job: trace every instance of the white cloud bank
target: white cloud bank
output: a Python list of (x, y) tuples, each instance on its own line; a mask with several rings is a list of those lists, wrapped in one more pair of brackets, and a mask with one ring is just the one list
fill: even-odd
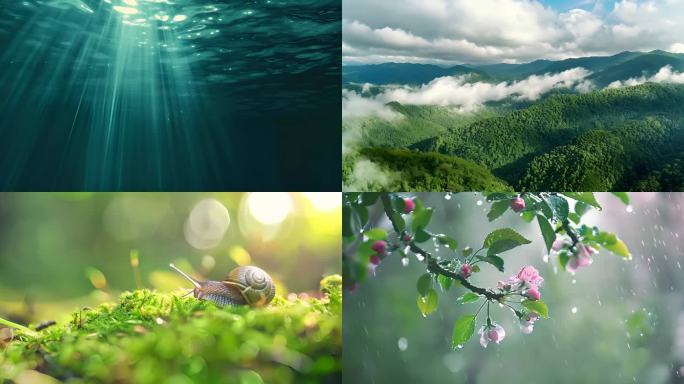
[(662, 83), (671, 83), (684, 84), (684, 73), (674, 71), (670, 65), (667, 65), (659, 70), (657, 73), (649, 77), (642, 76), (637, 78), (632, 78), (622, 81), (615, 81), (609, 84), (607, 88), (618, 88), (643, 84), (647, 82)]
[(470, 112), (477, 109), (487, 102), (494, 101), (499, 101), (509, 98), (521, 100), (537, 100), (544, 94), (555, 89), (574, 89), (580, 92), (585, 92), (593, 89), (592, 83), (585, 79), (592, 73), (583, 68), (574, 68), (555, 74), (533, 75), (523, 80), (511, 82), (490, 83), (484, 82), (468, 82), (469, 75), (455, 77), (451, 76), (437, 78), (426, 84), (417, 87), (411, 86), (386, 86), (383, 91), (374, 97), (364, 97), (356, 92), (344, 90), (342, 100), (342, 118), (373, 116), (384, 118), (396, 118), (397, 114), (387, 107), (386, 103), (393, 101), (409, 105), (434, 105), (454, 107), (461, 112)]
[(559, 10), (536, 0), (343, 0), (343, 61), (347, 63), (410, 62), (459, 63), (525, 62), (540, 58), (557, 59), (594, 55), (607, 55), (626, 50), (648, 51), (655, 49), (683, 50), (684, 41), (684, 0), (652, 0), (586, 1), (573, 4), (584, 4), (568, 10)]

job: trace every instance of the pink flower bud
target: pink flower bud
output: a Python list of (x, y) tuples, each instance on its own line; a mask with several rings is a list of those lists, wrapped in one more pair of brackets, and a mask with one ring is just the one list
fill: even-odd
[(531, 288), (537, 288), (543, 284), (544, 280), (539, 274), (538, 270), (532, 266), (523, 266), (517, 275), (518, 279), (524, 282)]
[(541, 297), (541, 295), (537, 288), (531, 288), (526, 291), (525, 296), (529, 299), (535, 301), (540, 299)]
[(409, 198), (405, 198), (404, 201), (404, 213), (411, 213), (415, 208), (415, 202), (411, 199)]
[(412, 237), (409, 233), (405, 234), (403, 238), (404, 242), (408, 243), (412, 241)]
[(492, 324), (491, 326), (483, 326), (478, 332), (480, 335), (480, 344), (486, 348), (489, 342), (493, 342), (500, 343), (505, 337), (505, 330), (500, 325), (496, 324)]
[(551, 246), (552, 251), (556, 251), (556, 252), (562, 249), (565, 243), (565, 240), (563, 239), (558, 238), (553, 242), (552, 247)]
[(510, 205), (511, 209), (515, 212), (519, 212), (523, 210), (525, 207), (525, 201), (521, 197), (517, 197), (512, 199)]
[(460, 271), (462, 276), (467, 279), (467, 278), (471, 276), (472, 272), (472, 266), (469, 264), (465, 264), (461, 267)]
[(381, 260), (379, 256), (377, 255), (372, 255), (370, 258), (370, 263), (376, 266), (380, 264)]
[(386, 252), (387, 243), (385, 241), (379, 240), (373, 243), (371, 247), (377, 254), (385, 254)]

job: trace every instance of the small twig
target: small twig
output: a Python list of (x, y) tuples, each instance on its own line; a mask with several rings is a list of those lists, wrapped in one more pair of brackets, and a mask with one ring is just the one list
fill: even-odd
[(13, 328), (14, 328), (26, 334), (35, 337), (39, 335), (36, 332), (32, 330), (27, 327), (21, 325), (2, 318), (0, 318), (0, 324)]

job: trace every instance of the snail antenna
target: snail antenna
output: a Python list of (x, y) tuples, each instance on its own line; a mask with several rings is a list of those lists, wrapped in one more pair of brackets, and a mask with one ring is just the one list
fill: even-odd
[(187, 279), (191, 281), (195, 287), (200, 288), (201, 286), (199, 282), (195, 279), (190, 276), (178, 268), (173, 264), (168, 265), (173, 269), (179, 273)]

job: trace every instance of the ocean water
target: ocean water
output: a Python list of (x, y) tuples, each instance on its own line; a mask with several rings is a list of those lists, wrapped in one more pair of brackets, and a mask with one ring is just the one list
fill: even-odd
[(341, 1), (321, 0), (208, 1), (203, 0), (0, 0), (0, 190), (338, 190), (340, 182), (340, 124)]

